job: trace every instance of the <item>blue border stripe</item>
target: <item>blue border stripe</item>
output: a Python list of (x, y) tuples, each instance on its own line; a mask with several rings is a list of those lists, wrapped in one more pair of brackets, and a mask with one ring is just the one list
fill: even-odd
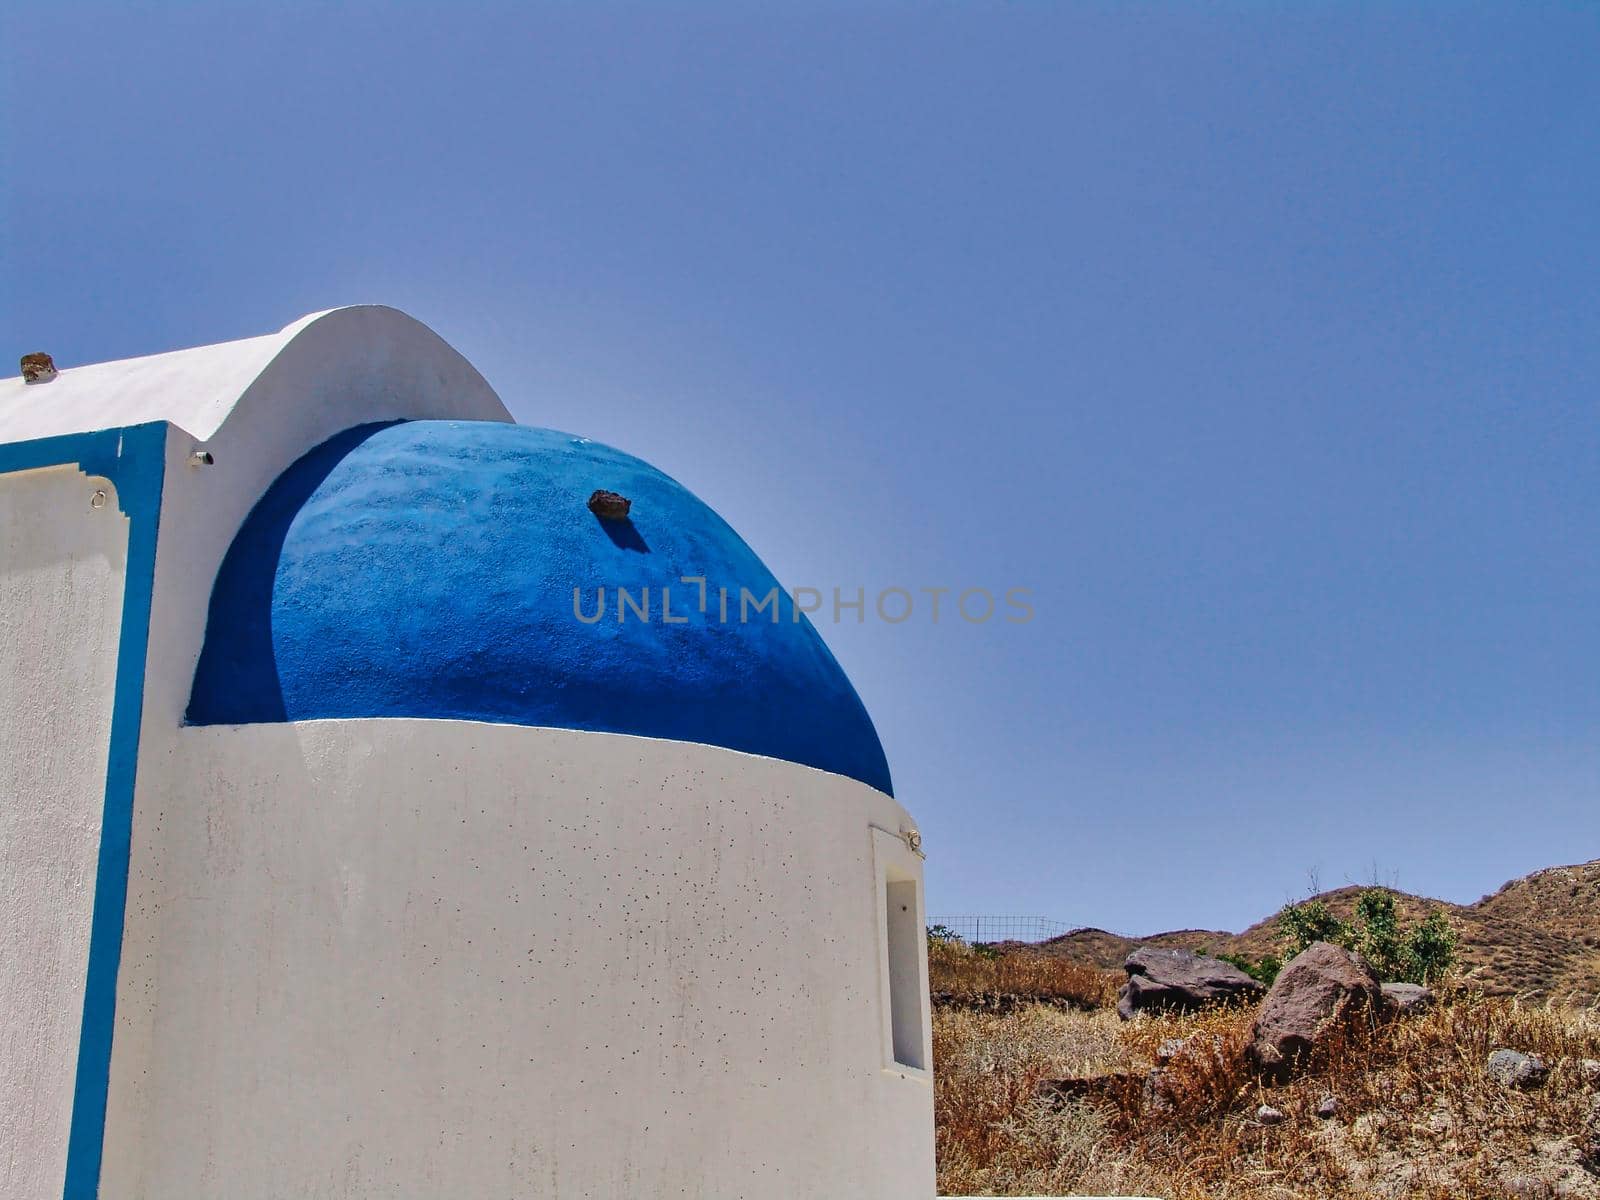
[(121, 625), (87, 971), (64, 1186), (64, 1200), (92, 1200), (98, 1193), (103, 1152), (117, 983), (125, 916), (133, 807), (161, 495), (165, 469), (166, 423), (161, 422), (0, 446), (0, 473), (67, 465), (114, 482), (121, 511), (130, 519)]

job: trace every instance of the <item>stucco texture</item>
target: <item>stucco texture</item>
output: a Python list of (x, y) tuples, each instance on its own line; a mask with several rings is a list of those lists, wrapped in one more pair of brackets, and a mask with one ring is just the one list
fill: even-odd
[[(632, 734), (714, 745), (820, 768), (892, 793), (887, 763), (867, 712), (818, 633), (742, 538), (680, 484), (635, 457), (570, 434), (491, 422), (419, 421), (351, 429), (314, 448), (283, 473), (248, 517), (218, 572), (188, 714), (192, 725), (236, 724), (364, 717), (448, 718)], [(595, 489), (618, 491), (634, 502), (629, 521), (604, 522), (585, 506)], [(760, 599), (777, 590), (776, 609), (741, 611), (741, 588)], [(619, 586), (640, 606), (648, 588), (649, 620), (618, 607)], [(588, 624), (574, 612), (574, 588), (584, 616), (593, 616), (604, 590), (605, 614)], [(705, 612), (698, 587), (682, 577), (706, 579)], [(672, 621), (661, 609), (669, 589)], [(719, 590), (729, 595), (725, 620)]]
[(58, 1200), (65, 1176), (95, 895), (129, 530), (111, 481), (66, 466), (0, 475), (0, 733), (0, 1014), (0, 1195), (13, 1200)]
[(850, 779), (771, 759), (660, 739), (451, 721), (357, 720), (183, 729), (172, 760), (150, 765), (168, 800), (145, 824), (150, 851), (132, 869), (102, 1195), (121, 1199), (317, 1197), (653, 1197), (923, 1200), (934, 1195), (932, 1093), (928, 1079), (886, 1067), (874, 838), (910, 827), (897, 801)]

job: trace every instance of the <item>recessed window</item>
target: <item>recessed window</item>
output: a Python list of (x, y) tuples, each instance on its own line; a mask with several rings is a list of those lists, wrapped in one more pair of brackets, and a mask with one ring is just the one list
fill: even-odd
[(881, 1064), (884, 1069), (926, 1082), (931, 1080), (931, 1055), (922, 880), (922, 860), (905, 835), (871, 827), (875, 881), (874, 899), (879, 996), (878, 1014), (881, 1022)]
[(924, 1004), (921, 988), (922, 931), (920, 925), (917, 884), (914, 880), (886, 881), (885, 892), (890, 1021), (894, 1062), (919, 1070), (926, 1069), (922, 1015)]

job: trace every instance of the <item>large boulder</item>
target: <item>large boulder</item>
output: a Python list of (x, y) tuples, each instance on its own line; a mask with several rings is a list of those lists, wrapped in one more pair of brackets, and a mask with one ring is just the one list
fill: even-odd
[(1261, 1005), (1251, 1031), (1248, 1054), (1256, 1067), (1269, 1076), (1284, 1077), (1336, 1027), (1359, 1021), (1377, 1021), (1385, 1006), (1380, 977), (1360, 954), (1320, 941), (1293, 958), (1281, 971)]
[(1236, 967), (1218, 959), (1184, 950), (1142, 947), (1129, 955), (1123, 964), (1129, 978), (1119, 993), (1118, 1014), (1128, 1020), (1138, 1011), (1153, 1010), (1189, 1011), (1210, 1004), (1257, 998), (1265, 991), (1263, 985)]

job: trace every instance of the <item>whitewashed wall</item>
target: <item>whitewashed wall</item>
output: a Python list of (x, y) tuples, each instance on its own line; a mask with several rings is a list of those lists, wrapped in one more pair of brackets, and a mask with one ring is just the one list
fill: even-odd
[[(110, 481), (61, 467), (0, 475), (0, 1195), (9, 1200), (59, 1200), (65, 1168), (93, 909), (129, 529)], [(105, 494), (100, 507), (91, 504), (97, 490)]]
[(183, 729), (171, 761), (150, 774), (146, 851), (133, 862), (102, 1194), (120, 1198), (642, 1196), (929, 1197), (933, 1194), (932, 1099), (926, 1074), (885, 1067), (879, 880), (873, 826), (897, 833), (910, 824), (895, 801), (857, 782), (787, 763), (707, 747), (621, 736), (455, 722), (385, 720)]

